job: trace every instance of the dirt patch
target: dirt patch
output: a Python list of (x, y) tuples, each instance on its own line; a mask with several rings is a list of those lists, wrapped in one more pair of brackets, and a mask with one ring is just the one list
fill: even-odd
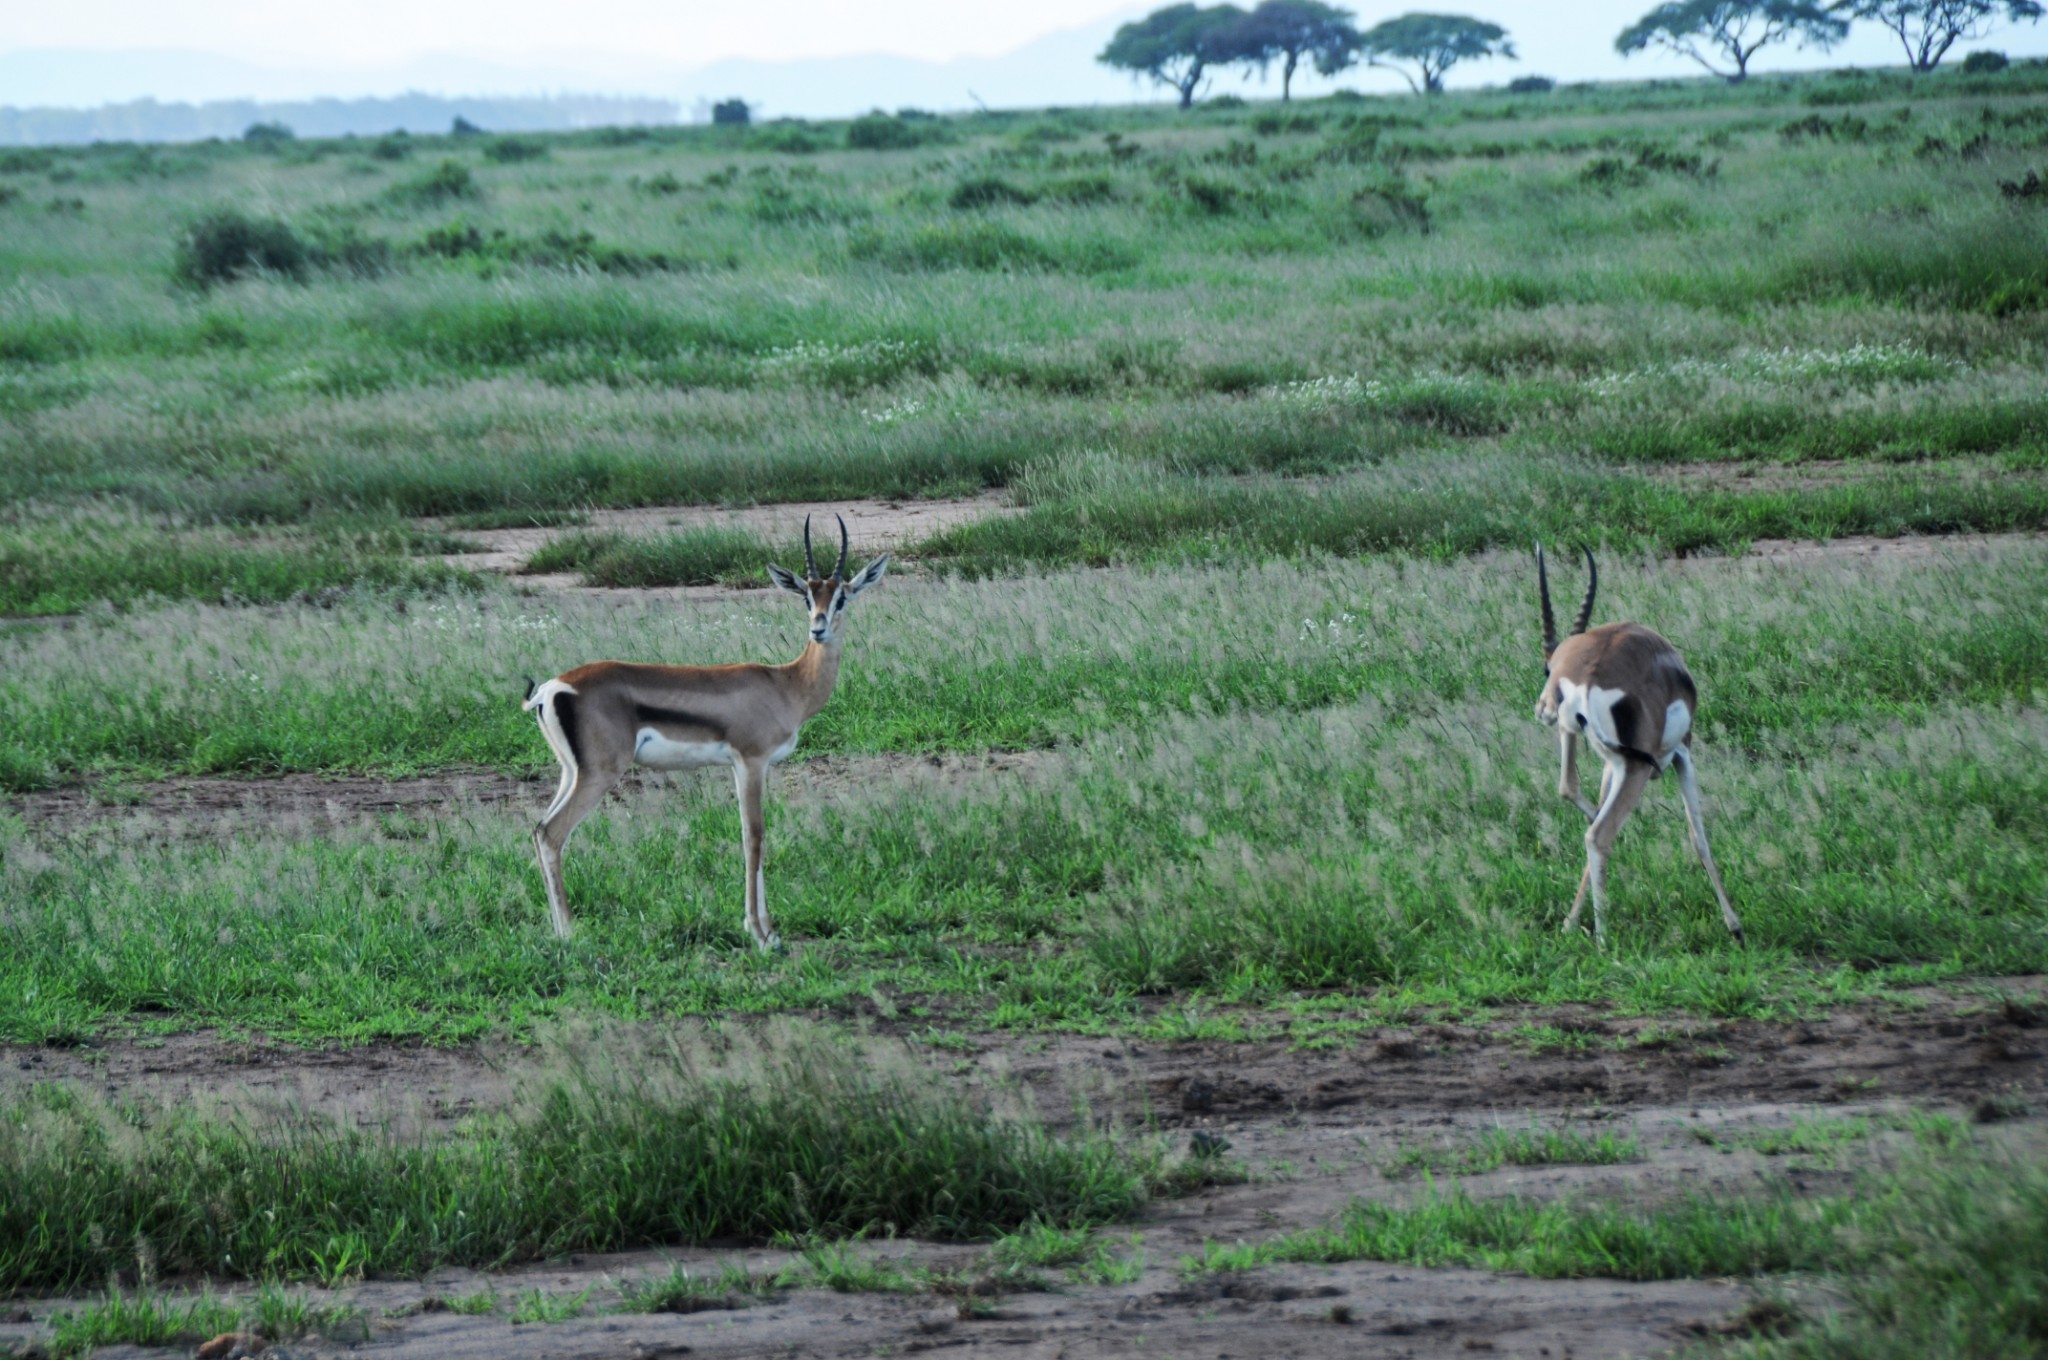
[[(1903, 1006), (1862, 1006), (1813, 1022), (1650, 1023), (1571, 1008), (1504, 1012), (1485, 1023), (1387, 1026), (1308, 1052), (1286, 1042), (1157, 1044), (1080, 1036), (971, 1034), (912, 1050), (984, 1088), (1021, 1087), (1054, 1122), (1071, 1122), (1084, 1095), (1089, 1116), (1178, 1141), (1200, 1131), (1248, 1163), (1254, 1179), (1163, 1202), (1100, 1239), (1134, 1270), (1126, 1283), (1089, 1285), (1046, 1270), (1048, 1291), (984, 1295), (968, 1307), (941, 1294), (871, 1295), (798, 1288), (685, 1314), (615, 1313), (624, 1285), (681, 1267), (707, 1275), (732, 1262), (761, 1277), (792, 1266), (790, 1252), (734, 1247), (582, 1257), (504, 1272), (443, 1271), (421, 1281), (367, 1283), (339, 1293), (372, 1317), (368, 1339), (289, 1344), (286, 1355), (375, 1354), (407, 1358), (855, 1355), (988, 1345), (1019, 1356), (1175, 1355), (1632, 1356), (1664, 1351), (1741, 1313), (1751, 1295), (1729, 1282), (1552, 1281), (1365, 1262), (1189, 1276), (1180, 1264), (1212, 1242), (1252, 1241), (1325, 1222), (1357, 1198), (1407, 1203), (1432, 1187), (1394, 1161), (1401, 1148), (1459, 1146), (1490, 1127), (1564, 1122), (1635, 1138), (1641, 1158), (1620, 1165), (1507, 1167), (1461, 1179), (1474, 1196), (1625, 1195), (1640, 1202), (1692, 1192), (1754, 1193), (1765, 1179), (1809, 1193), (1841, 1190), (1848, 1174), (1831, 1162), (1767, 1157), (1743, 1146), (1743, 1135), (1821, 1113), (1881, 1118), (1926, 1107), (1964, 1114), (1990, 1092), (2019, 1092), (2039, 1110), (2048, 1084), (2043, 978), (2002, 980), (2014, 1003), (1930, 988)], [(514, 1048), (304, 1050), (206, 1033), (77, 1049), (0, 1048), (0, 1082), (64, 1078), (124, 1100), (223, 1100), (248, 1109), (282, 1101), (365, 1122), (388, 1120), (402, 1102), (408, 1119), (437, 1123), (508, 1104), (527, 1056)], [(851, 1248), (859, 1254), (975, 1279), (982, 1257), (974, 1246), (881, 1241)], [(582, 1317), (558, 1324), (512, 1324), (511, 1304), (531, 1291), (581, 1301)], [(0, 1325), (0, 1346), (36, 1333), (62, 1301), (27, 1300), (30, 1322)], [(2048, 1119), (2002, 1122), (1992, 1134), (2029, 1150), (2048, 1138)], [(500, 1300), (491, 1314), (465, 1317), (434, 1301), (485, 1294)]]
[[(552, 767), (521, 775), (483, 770), (459, 770), (407, 779), (301, 774), (262, 779), (191, 777), (133, 783), (108, 780), (0, 796), (0, 806), (40, 832), (63, 835), (109, 826), (130, 835), (229, 836), (259, 829), (268, 834), (320, 834), (385, 818), (525, 806), (538, 815), (553, 795), (558, 774)], [(988, 776), (1026, 777), (1039, 772), (1053, 756), (1048, 752), (822, 755), (776, 767), (770, 796), (798, 799), (846, 797), (899, 783), (961, 790)], [(722, 770), (670, 776), (636, 770), (624, 779), (612, 797), (635, 800), (662, 796), (675, 779), (727, 779)]]
[[(421, 520), (421, 528), (453, 534), (478, 545), (478, 551), (446, 555), (443, 562), (479, 571), (515, 573), (544, 545), (565, 533), (614, 532), (650, 537), (689, 528), (720, 527), (748, 530), (772, 542), (796, 542), (801, 536), (806, 515), (816, 516), (824, 529), (813, 528), (819, 555), (837, 548), (835, 513), (846, 518), (855, 561), (885, 550), (899, 550), (946, 529), (995, 515), (1019, 513), (1003, 492), (989, 492), (972, 498), (922, 501), (865, 500), (780, 504), (746, 507), (670, 506), (591, 510), (584, 526), (554, 528), (529, 527), (491, 530), (452, 529), (446, 520)], [(574, 576), (545, 575), (529, 578), (530, 583), (541, 587), (575, 584)]]

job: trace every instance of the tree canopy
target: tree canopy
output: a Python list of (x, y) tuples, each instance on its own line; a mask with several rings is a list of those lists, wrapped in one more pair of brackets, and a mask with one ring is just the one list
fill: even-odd
[[(1751, 59), (1766, 45), (1791, 40), (1827, 48), (1847, 34), (1848, 22), (1814, 0), (1674, 0), (1657, 6), (1616, 37), (1615, 48), (1626, 56), (1655, 46), (1688, 58), (1733, 84), (1745, 80)], [(1711, 56), (1726, 60), (1727, 69), (1716, 65)]]
[(1225, 65), (1245, 59), (1242, 47), (1242, 27), (1249, 16), (1233, 4), (1221, 4), (1207, 8), (1185, 3), (1166, 7), (1120, 27), (1096, 60), (1110, 66), (1140, 74), (1177, 91), (1181, 108), (1189, 107), (1212, 66)]
[[(1463, 60), (1500, 56), (1513, 60), (1516, 55), (1503, 27), (1467, 16), (1416, 12), (1389, 19), (1361, 35), (1359, 45), (1367, 65), (1397, 71), (1418, 93), (1441, 93), (1443, 78), (1450, 68)], [(1421, 74), (1420, 84), (1403, 63), (1412, 64)]]
[(1262, 74), (1273, 60), (1282, 62), (1283, 102), (1291, 98), (1291, 81), (1302, 58), (1310, 58), (1318, 72), (1329, 77), (1356, 63), (1361, 39), (1350, 12), (1315, 0), (1263, 0), (1241, 23), (1234, 39), (1235, 59), (1258, 67)]
[(2039, 0), (1836, 0), (1831, 11), (1843, 17), (1874, 21), (1893, 32), (1900, 40), (1912, 69), (1917, 72), (1933, 71), (1955, 42), (1985, 37), (2001, 22), (2037, 22), (2045, 12)]

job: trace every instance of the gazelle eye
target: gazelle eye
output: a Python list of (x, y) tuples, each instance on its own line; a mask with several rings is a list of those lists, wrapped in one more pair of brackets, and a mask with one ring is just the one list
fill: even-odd
[(846, 600), (843, 595), (835, 600), (834, 607), (835, 611), (843, 610), (846, 606)]

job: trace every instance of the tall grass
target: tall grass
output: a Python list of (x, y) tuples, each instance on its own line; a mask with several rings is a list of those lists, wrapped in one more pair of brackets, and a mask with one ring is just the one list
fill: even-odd
[(496, 1265), (578, 1251), (790, 1235), (899, 1231), (954, 1239), (989, 1235), (1035, 1220), (1076, 1226), (1128, 1214), (1144, 1197), (1148, 1163), (1095, 1136), (1059, 1141), (1031, 1123), (990, 1116), (908, 1067), (877, 1066), (816, 1035), (795, 1034), (724, 1060), (674, 1047), (577, 1066), (536, 1088), (520, 1113), (440, 1138), (309, 1121), (170, 1111), (147, 1128), (58, 1087), (39, 1087), (0, 1124), (0, 1289), (63, 1289), (101, 1280), (142, 1260), (154, 1272), (234, 1278), (311, 1278), (331, 1283), (360, 1275), (415, 1275), (447, 1264)]

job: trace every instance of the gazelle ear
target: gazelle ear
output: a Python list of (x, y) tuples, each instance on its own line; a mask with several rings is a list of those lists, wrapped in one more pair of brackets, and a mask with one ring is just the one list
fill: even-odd
[(808, 586), (789, 571), (773, 563), (767, 565), (767, 572), (776, 586), (795, 595), (809, 603), (810, 597)]
[(879, 581), (882, 577), (890, 559), (888, 554), (883, 554), (869, 563), (850, 581), (846, 583), (844, 588), (849, 599), (855, 597), (863, 590)]

